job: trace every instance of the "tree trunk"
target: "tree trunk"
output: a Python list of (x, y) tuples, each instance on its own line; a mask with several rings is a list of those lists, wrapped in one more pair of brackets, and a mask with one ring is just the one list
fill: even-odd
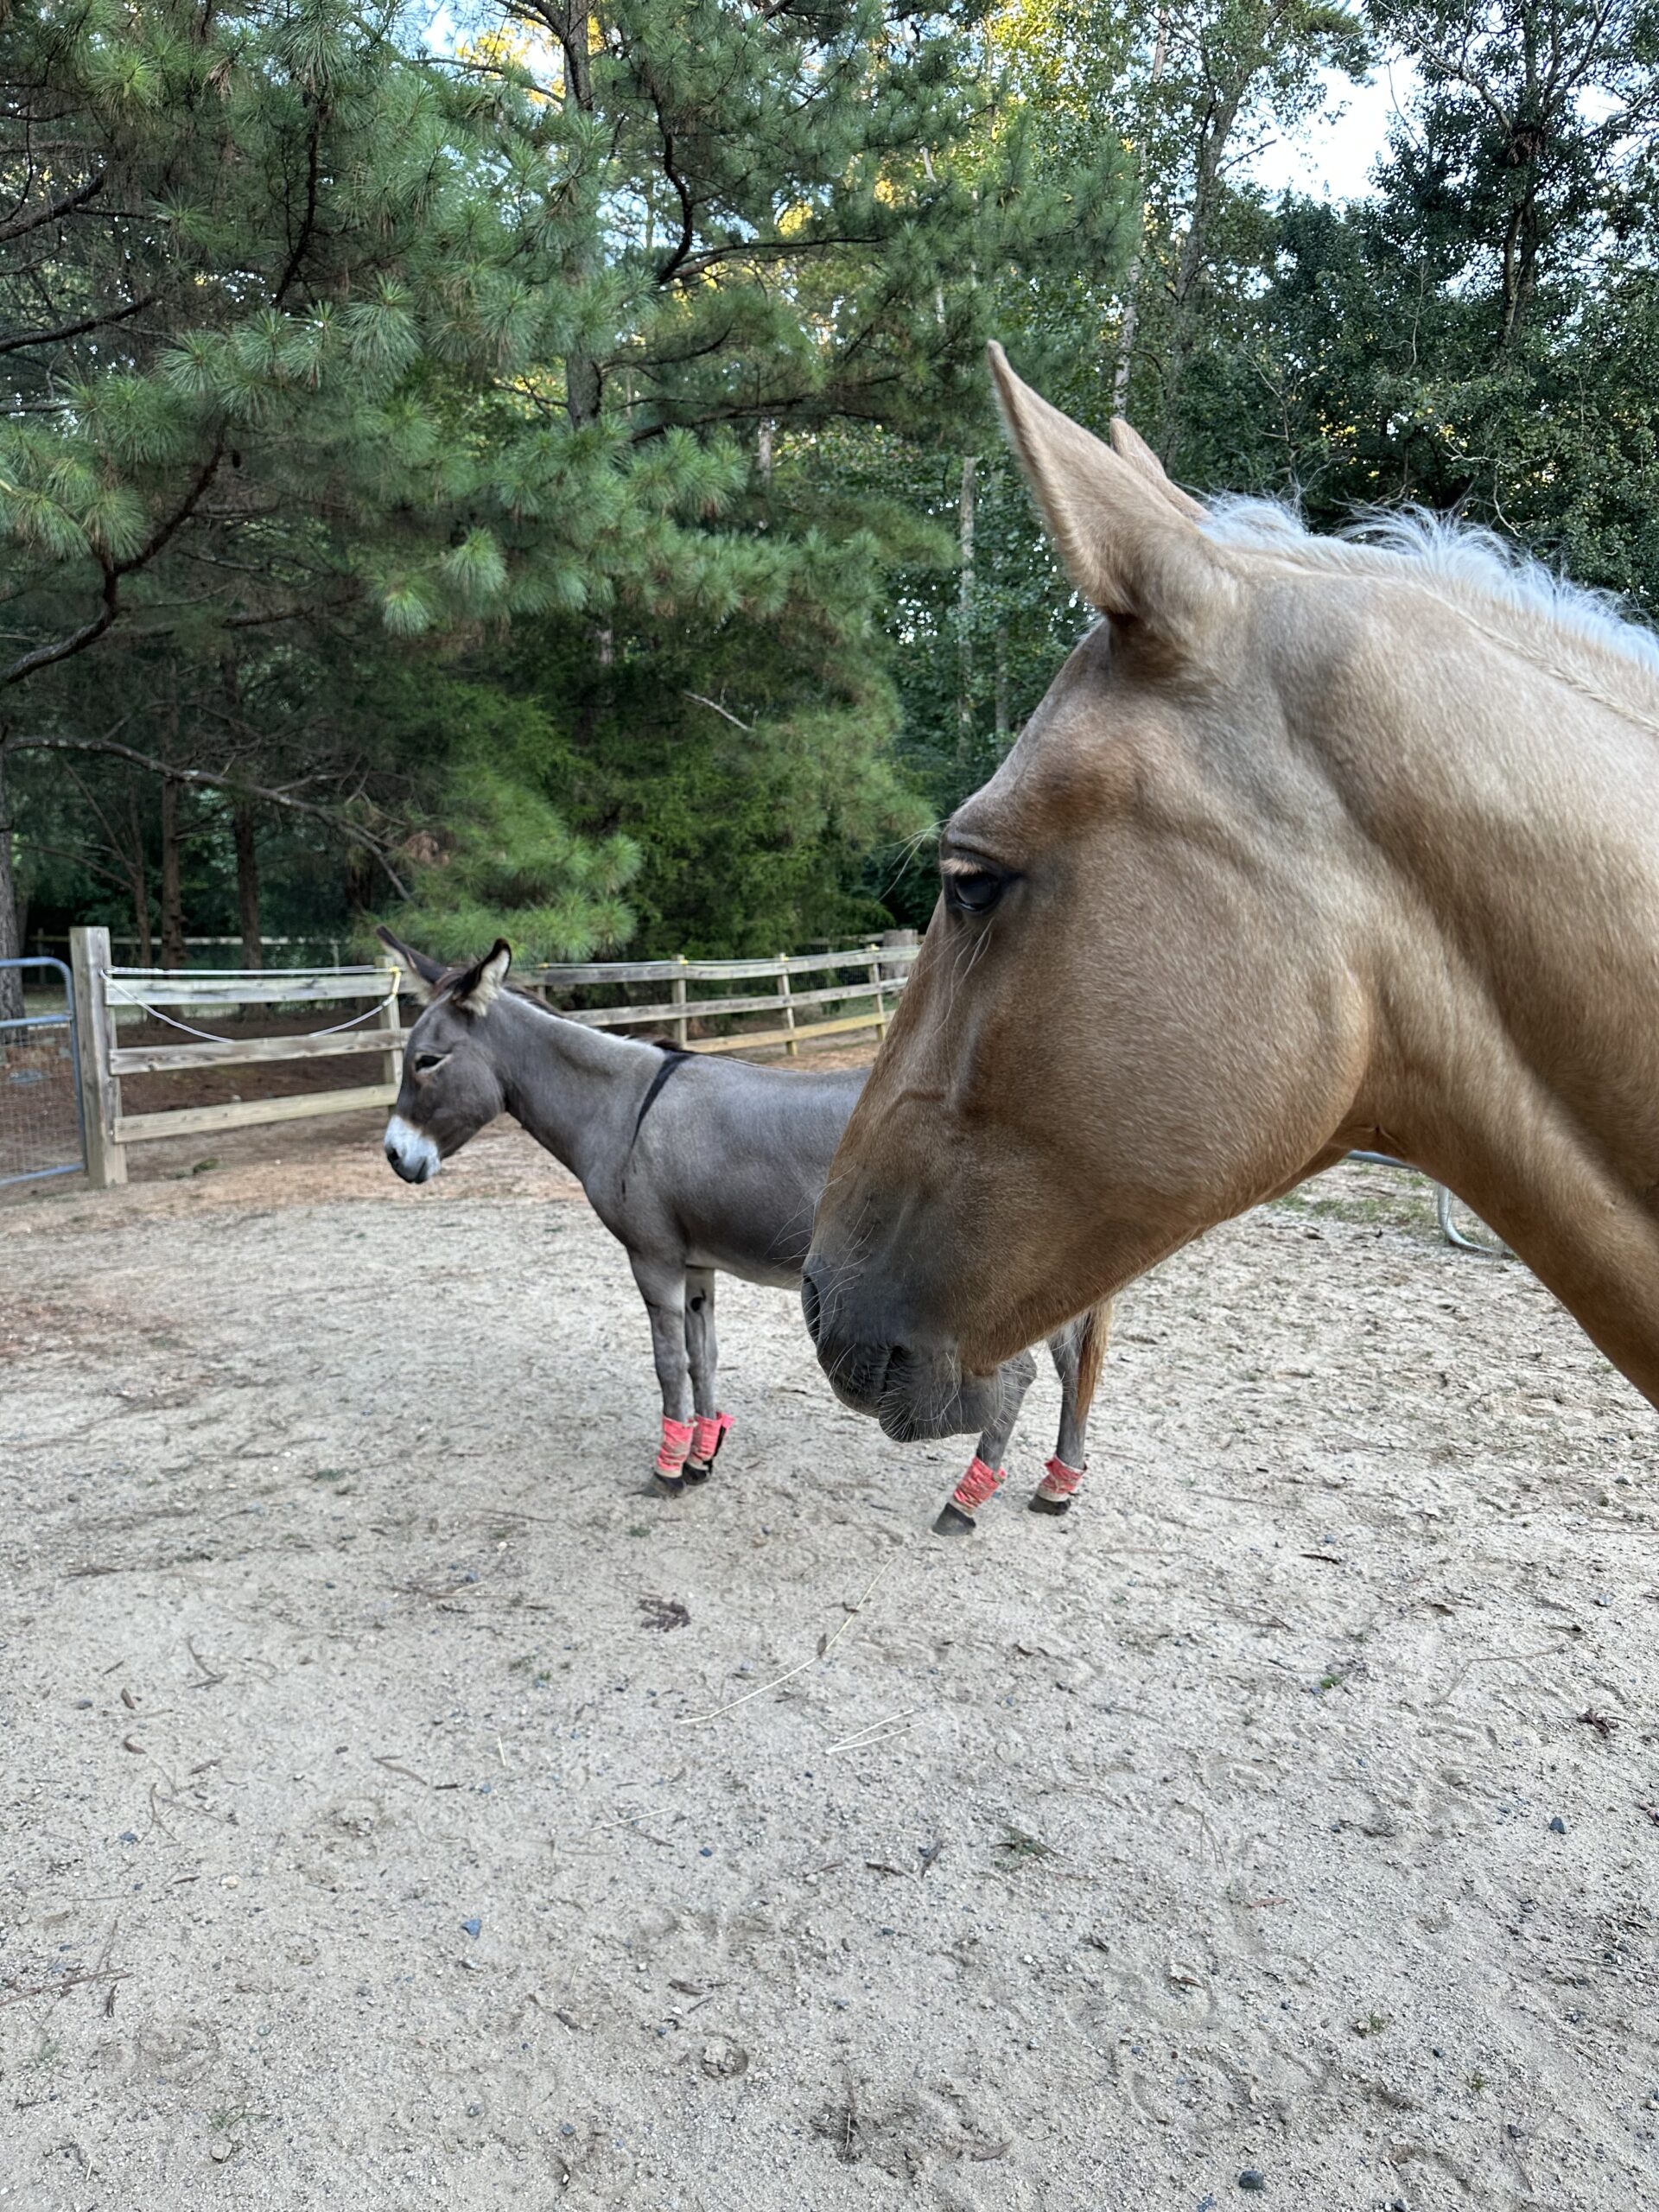
[(161, 966), (169, 971), (182, 969), (186, 963), (182, 905), (181, 842), (179, 822), (181, 785), (176, 779), (169, 775), (162, 779), (162, 811)]
[(995, 726), (999, 753), (1007, 751), (1010, 731), (1009, 682), (1007, 655), (1007, 640), (1006, 626), (999, 622), (995, 633)]
[[(559, 41), (563, 60), (563, 102), (566, 107), (590, 116), (595, 108), (591, 74), (593, 37), (590, 7), (585, 0), (563, 0), (563, 4), (544, 5), (534, 10)], [(603, 386), (598, 362), (581, 342), (573, 345), (566, 359), (566, 410), (572, 427), (578, 429), (599, 416)], [(589, 230), (564, 260), (563, 273), (577, 290), (594, 277), (598, 266), (597, 234), (599, 211), (589, 183), (582, 200), (573, 210), (579, 221), (585, 218)]]
[[(1145, 157), (1143, 149), (1137, 159), (1137, 187), (1141, 203), (1141, 228), (1124, 278), (1124, 301), (1113, 381), (1112, 413), (1122, 416), (1127, 413), (1130, 378), (1138, 331), (1140, 295), (1145, 260)], [(1157, 86), (1162, 77), (1166, 53), (1167, 34), (1166, 10), (1161, 4), (1157, 12), (1155, 41), (1148, 82), (1149, 90)], [(1146, 133), (1141, 131), (1142, 148)]]
[[(0, 963), (22, 956), (21, 929), (12, 859), (12, 830), (6, 789), (4, 754), (0, 751)], [(22, 976), (17, 969), (0, 967), (0, 1020), (20, 1020), (23, 1013)], [(5, 1035), (0, 1035), (0, 1045), (7, 1041)]]
[(958, 760), (966, 760), (973, 729), (973, 656), (972, 626), (976, 584), (975, 559), (975, 456), (965, 456), (962, 461), (959, 510), (960, 569), (958, 620)]
[(1503, 309), (1499, 346), (1500, 355), (1512, 348), (1520, 334), (1536, 283), (1536, 270), (1541, 237), (1541, 223), (1539, 218), (1535, 162), (1525, 162), (1526, 178), (1522, 197), (1514, 204), (1506, 233), (1503, 257)]
[(1192, 203), (1187, 229), (1179, 250), (1173, 284), (1173, 382), (1177, 382), (1198, 338), (1198, 319), (1205, 275), (1211, 226), (1221, 202), (1222, 165), (1243, 99), (1255, 73), (1252, 68), (1243, 73), (1216, 104), (1201, 132), (1196, 154)]
[(259, 906), (259, 882), (255, 838), (256, 822), (252, 807), (240, 801), (233, 808), (232, 823), (237, 872), (242, 967), (246, 970), (256, 970), (264, 967)]
[(155, 964), (143, 824), (139, 817), (137, 791), (130, 781), (129, 793), (131, 844), (129, 865), (139, 965), (148, 969)]

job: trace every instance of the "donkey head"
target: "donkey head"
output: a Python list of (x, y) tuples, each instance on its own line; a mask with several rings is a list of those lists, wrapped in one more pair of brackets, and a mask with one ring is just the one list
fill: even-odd
[(405, 1046), (402, 1084), (385, 1135), (385, 1153), (396, 1173), (408, 1182), (423, 1183), (436, 1174), (442, 1163), (503, 1110), (505, 1095), (490, 1047), (485, 1019), (505, 983), (511, 961), (510, 946), (499, 938), (488, 954), (468, 967), (447, 968), (380, 929), (378, 934), (403, 963), (415, 988), (428, 1002), (409, 1033)]

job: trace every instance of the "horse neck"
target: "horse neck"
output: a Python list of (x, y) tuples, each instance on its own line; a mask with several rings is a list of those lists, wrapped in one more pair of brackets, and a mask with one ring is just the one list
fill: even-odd
[(644, 1093), (661, 1061), (656, 1049), (538, 1009), (516, 995), (503, 995), (491, 1012), (497, 1071), (503, 1085), (507, 1111), (586, 1186), (626, 1145)]
[[(1425, 685), (1423, 702), (1350, 741), (1344, 796), (1387, 862), (1380, 905), (1359, 899), (1368, 926), (1355, 969), (1374, 964), (1386, 985), (1376, 999), (1371, 1061), (1348, 1141), (1398, 1149), (1473, 1206), (1576, 1317), (1589, 1335), (1653, 1402), (1659, 1403), (1659, 1037), (1650, 1017), (1659, 948), (1659, 755), (1647, 710), (1538, 673), (1539, 654), (1471, 652), (1449, 741), (1443, 692)], [(1370, 780), (1354, 805), (1361, 769)], [(1639, 670), (1624, 677), (1639, 696)]]

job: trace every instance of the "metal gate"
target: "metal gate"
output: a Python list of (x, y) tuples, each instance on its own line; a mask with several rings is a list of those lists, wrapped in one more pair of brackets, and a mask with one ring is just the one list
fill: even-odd
[(79, 1080), (78, 1042), (70, 969), (56, 958), (35, 957), (0, 963), (0, 972), (16, 972), (25, 988), (35, 982), (37, 1004), (32, 1008), (26, 996), (22, 1019), (0, 1017), (0, 1186), (81, 1171), (85, 1164), (85, 1128)]

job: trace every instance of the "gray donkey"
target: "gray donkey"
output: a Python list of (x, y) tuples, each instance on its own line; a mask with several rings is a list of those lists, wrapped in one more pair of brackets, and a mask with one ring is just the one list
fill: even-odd
[[(631, 1040), (560, 1016), (505, 984), (512, 954), (504, 940), (471, 967), (447, 968), (380, 931), (427, 1003), (407, 1038), (402, 1085), (384, 1139), (387, 1159), (404, 1180), (423, 1184), (480, 1128), (505, 1111), (579, 1179), (599, 1217), (624, 1246), (649, 1317), (664, 1416), (654, 1480), (671, 1497), (706, 1478), (732, 1421), (716, 1403), (715, 1273), (721, 1270), (756, 1283), (798, 1288), (817, 1202), (846, 1122), (865, 1079), (863, 1071), (804, 1074)], [(1073, 1321), (1048, 1341), (1064, 1393), (1058, 1446), (1031, 1503), (1033, 1510), (1064, 1514), (1081, 1482), (1088, 1412), (1105, 1350), (1108, 1307)], [(972, 1530), (976, 1512), (1006, 1480), (1001, 1458), (1036, 1368), (1028, 1352), (1001, 1369), (997, 1415), (935, 1526), (942, 1534)]]

